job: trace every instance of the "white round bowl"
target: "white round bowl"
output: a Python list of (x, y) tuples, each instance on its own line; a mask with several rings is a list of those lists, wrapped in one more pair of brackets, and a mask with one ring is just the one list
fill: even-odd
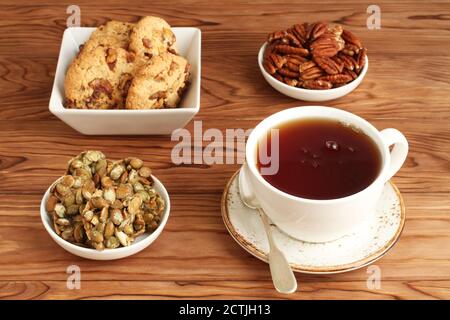
[(343, 97), (352, 91), (360, 84), (368, 70), (368, 59), (366, 56), (366, 62), (361, 73), (359, 74), (357, 78), (345, 85), (340, 87), (324, 90), (314, 90), (294, 87), (286, 84), (276, 79), (265, 70), (263, 66), (263, 57), (267, 42), (261, 46), (258, 56), (258, 62), (261, 72), (268, 83), (275, 89), (281, 93), (295, 99), (307, 101), (327, 101)]
[(53, 228), (51, 218), (48, 214), (45, 208), (46, 203), (50, 194), (50, 189), (59, 179), (54, 182), (47, 190), (41, 202), (40, 211), (42, 222), (46, 230), (56, 243), (67, 251), (75, 255), (85, 258), (95, 260), (113, 260), (127, 257), (139, 252), (149, 246), (161, 233), (165, 226), (169, 216), (170, 210), (170, 200), (167, 191), (161, 182), (153, 176), (154, 183), (154, 187), (156, 191), (162, 198), (165, 202), (166, 206), (160, 223), (156, 230), (151, 233), (145, 233), (137, 237), (130, 246), (113, 249), (107, 249), (100, 251), (95, 249), (80, 247), (65, 240), (56, 234)]

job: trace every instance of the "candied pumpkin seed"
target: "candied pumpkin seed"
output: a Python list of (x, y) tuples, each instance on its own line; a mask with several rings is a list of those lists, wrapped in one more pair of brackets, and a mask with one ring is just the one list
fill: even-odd
[(116, 198), (119, 199), (125, 199), (130, 196), (133, 192), (133, 188), (128, 184), (120, 184), (118, 188), (116, 190)]
[(112, 169), (110, 173), (110, 175), (111, 179), (116, 180), (120, 178), (125, 169), (124, 169), (122, 165), (118, 164), (116, 164)]
[(149, 178), (151, 175), (151, 169), (148, 167), (144, 167), (146, 166), (142, 167), (141, 167), (138, 172), (139, 172), (139, 175), (144, 178)]
[(94, 208), (101, 209), (104, 207), (108, 205), (108, 204), (106, 200), (99, 196), (93, 196), (90, 200)]
[(75, 181), (74, 177), (70, 175), (66, 175), (64, 176), (63, 176), (60, 183), (65, 186), (69, 188), (73, 188), (71, 187), (74, 185)]
[(108, 238), (106, 242), (106, 247), (110, 249), (118, 248), (121, 244), (118, 239), (114, 236), (112, 236)]
[(75, 204), (73, 204), (71, 205), (65, 208), (67, 208), (67, 215), (74, 216), (72, 215), (77, 215), (79, 211), (79, 205)]
[(115, 226), (113, 222), (111, 221), (109, 221), (106, 225), (104, 233), (105, 238), (107, 238), (107, 239), (114, 235)]
[(115, 235), (123, 246), (129, 246), (131, 242), (129, 238), (124, 232), (115, 230)]
[(61, 226), (68, 226), (70, 223), (71, 222), (67, 219), (63, 218), (60, 218), (56, 220), (56, 223)]
[(64, 217), (65, 215), (66, 209), (61, 203), (57, 203), (54, 208), (54, 210), (59, 217)]
[(110, 203), (111, 204), (115, 202), (116, 198), (116, 193), (114, 188), (113, 187), (109, 187), (104, 190), (103, 195), (104, 199)]
[(123, 219), (122, 211), (119, 209), (113, 209), (111, 212), (111, 220), (114, 224), (118, 226), (122, 223)]
[(143, 166), (143, 161), (140, 159), (136, 158), (132, 158), (130, 161), (130, 165), (133, 169), (138, 170)]

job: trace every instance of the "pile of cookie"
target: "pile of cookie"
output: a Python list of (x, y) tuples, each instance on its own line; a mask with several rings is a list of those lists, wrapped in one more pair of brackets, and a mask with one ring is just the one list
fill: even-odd
[(65, 107), (79, 109), (144, 109), (173, 108), (177, 106), (186, 87), (189, 76), (189, 62), (177, 53), (176, 38), (169, 24), (161, 18), (148, 16), (143, 18), (135, 24), (116, 21), (110, 21), (93, 32), (88, 41), (80, 47), (80, 51), (69, 67), (65, 79)]
[(268, 42), (264, 54), (263, 66), (268, 73), (278, 80), (291, 86), (309, 89), (329, 89), (342, 86), (356, 79), (365, 65), (367, 50), (358, 37), (340, 25), (329, 25), (323, 21), (314, 23), (308, 23), (296, 24), (286, 30), (277, 31), (268, 35)]

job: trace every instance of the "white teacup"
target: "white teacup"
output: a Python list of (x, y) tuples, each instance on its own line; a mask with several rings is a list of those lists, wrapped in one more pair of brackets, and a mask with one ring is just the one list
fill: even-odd
[[(270, 116), (258, 124), (251, 133), (248, 139), (246, 147), (246, 161), (242, 168), (255, 196), (258, 200), (262, 208), (276, 226), (287, 234), (297, 239), (310, 242), (325, 242), (334, 240), (350, 233), (373, 218), (375, 207), (381, 195), (384, 185), (401, 167), (407, 157), (408, 149), (408, 142), (402, 133), (395, 129), (390, 128), (379, 131), (367, 121), (351, 113), (339, 109), (317, 106), (299, 107), (284, 110)], [(309, 118), (320, 118), (331, 119), (355, 126), (370, 137), (378, 147), (381, 155), (381, 169), (377, 178), (365, 189), (352, 195), (337, 199), (323, 200), (307, 199), (288, 194), (274, 187), (261, 176), (257, 167), (257, 146), (260, 139), (271, 129), (279, 124), (295, 119), (307, 119)], [(391, 152), (388, 147), (394, 146)]]

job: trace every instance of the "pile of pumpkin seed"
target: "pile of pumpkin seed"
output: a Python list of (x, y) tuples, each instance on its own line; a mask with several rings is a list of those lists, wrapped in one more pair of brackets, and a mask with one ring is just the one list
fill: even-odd
[(164, 201), (154, 189), (150, 168), (143, 165), (143, 161), (137, 158), (128, 158), (117, 161), (108, 160), (101, 151), (86, 151), (69, 161), (66, 175), (60, 178), (52, 188), (46, 206), (47, 213), (51, 216), (56, 233), (64, 239), (79, 246), (94, 248), (99, 250), (129, 246), (136, 237), (146, 232), (152, 232), (157, 228), (161, 220), (165, 205)]

